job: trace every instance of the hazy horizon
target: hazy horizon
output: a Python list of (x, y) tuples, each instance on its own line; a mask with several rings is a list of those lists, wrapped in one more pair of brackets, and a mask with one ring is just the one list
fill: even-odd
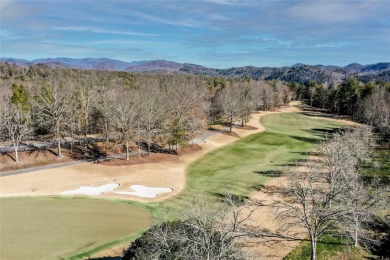
[(128, 62), (143, 60), (165, 60), (183, 63), (190, 63), (215, 68), (225, 68), (246, 66), (271, 67), (289, 66), (299, 63), (311, 65), (328, 65), (345, 66), (352, 63), (367, 64), (390, 61), (390, 20), (388, 16), (390, 5), (387, 0), (345, 0), (331, 1), (319, 0), (315, 1), (299, 0), (284, 1), (272, 0), (257, 1), (247, 0), (153, 1), (94, 1), (2, 0), (0, 4), (0, 57), (31, 60), (43, 58), (108, 58)]

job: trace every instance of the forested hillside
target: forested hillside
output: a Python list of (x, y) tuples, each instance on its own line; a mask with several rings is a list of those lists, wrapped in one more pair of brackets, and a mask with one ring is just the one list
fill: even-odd
[(288, 82), (308, 83), (310, 82), (334, 84), (338, 84), (347, 77), (354, 77), (363, 82), (368, 82), (373, 81), (377, 82), (382, 81), (390, 81), (390, 63), (380, 63), (368, 65), (364, 65), (353, 63), (344, 67), (335, 66), (313, 65), (297, 64), (292, 66), (278, 67), (258, 67), (252, 66), (236, 67), (225, 69), (215, 69), (193, 64), (172, 62), (173, 61), (159, 60), (125, 62), (106, 58), (94, 59), (90, 58), (84, 59), (57, 58), (51, 59), (40, 59), (31, 61), (16, 59), (11, 59), (1, 58), (0, 61), (21, 66), (28, 66), (32, 65), (43, 64), (59, 68), (71, 68), (101, 70), (136, 72), (150, 72), (186, 74), (216, 77), (224, 77), (233, 78), (248, 77), (257, 80), (282, 80)]

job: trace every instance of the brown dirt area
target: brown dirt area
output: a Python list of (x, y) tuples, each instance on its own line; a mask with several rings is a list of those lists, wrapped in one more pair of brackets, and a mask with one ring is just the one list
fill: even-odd
[(62, 158), (58, 158), (56, 152), (51, 149), (40, 150), (39, 149), (32, 151), (23, 151), (19, 152), (19, 163), (15, 163), (15, 157), (14, 153), (4, 153), (0, 154), (0, 172), (29, 168), (47, 165), (52, 164), (62, 163), (71, 161), (75, 161), (71, 154), (65, 149), (62, 152)]
[[(273, 192), (276, 190), (287, 185), (288, 181), (285, 176), (279, 176), (271, 179), (261, 190), (256, 192), (251, 196), (251, 200), (259, 204), (259, 208), (255, 211), (251, 217), (251, 221), (250, 225), (259, 230), (267, 230), (266, 234), (277, 234), (281, 237), (273, 236), (266, 236), (258, 238), (252, 238), (248, 241), (242, 241), (241, 245), (243, 246), (244, 250), (253, 254), (258, 255), (265, 259), (282, 259), (296, 247), (300, 244), (301, 240), (305, 238), (306, 234), (304, 229), (296, 229), (283, 232), (279, 230), (282, 224), (281, 220), (276, 219), (277, 209), (274, 205), (275, 202), (283, 199), (278, 192)], [(250, 205), (243, 205), (247, 213), (250, 209)], [(297, 170), (302, 171), (306, 168), (300, 166)], [(292, 238), (295, 239), (286, 239), (281, 236)]]
[(200, 145), (196, 144), (187, 147), (181, 148), (176, 152), (171, 154), (163, 153), (151, 153), (150, 156), (146, 155), (141, 155), (141, 157), (137, 156), (133, 156), (126, 160), (125, 158), (115, 159), (97, 162), (99, 164), (109, 166), (117, 166), (132, 165), (149, 163), (172, 162), (178, 161), (180, 156), (191, 154), (198, 151), (202, 149)]

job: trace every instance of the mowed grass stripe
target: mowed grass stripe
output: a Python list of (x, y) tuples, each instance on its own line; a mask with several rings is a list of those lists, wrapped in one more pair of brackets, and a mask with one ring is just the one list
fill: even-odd
[(187, 181), (185, 191), (179, 196), (165, 203), (165, 207), (174, 207), (177, 205), (188, 205), (196, 195), (205, 196), (211, 199), (215, 198), (224, 193), (230, 193), (239, 196), (247, 197), (254, 191), (253, 187), (266, 183), (270, 178), (261, 173), (268, 171), (284, 171), (291, 165), (300, 160), (307, 158), (308, 152), (312, 151), (318, 141), (323, 138), (331, 132), (343, 127), (344, 125), (338, 122), (329, 120), (313, 118), (297, 113), (280, 113), (263, 116), (261, 122), (267, 130), (261, 133), (254, 134), (207, 154), (190, 165), (187, 172)]
[(98, 246), (121, 237), (140, 232), (148, 227), (151, 222), (151, 215), (149, 211), (137, 206), (113, 201), (75, 198), (71, 199), (55, 198), (10, 198), (0, 200), (1, 211), (0, 224), (0, 259), (59, 259), (69, 257), (81, 251)]

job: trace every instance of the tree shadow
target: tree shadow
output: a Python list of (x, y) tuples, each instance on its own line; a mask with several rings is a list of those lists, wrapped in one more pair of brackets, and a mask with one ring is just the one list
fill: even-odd
[(260, 184), (255, 184), (251, 186), (251, 188), (257, 191), (259, 191), (263, 189), (265, 186), (266, 188), (266, 185)]
[(296, 140), (304, 142), (309, 143), (317, 144), (319, 140), (318, 138), (311, 138), (307, 137), (297, 136), (290, 135), (289, 137), (290, 137)]
[(372, 176), (362, 175), (363, 182), (367, 184), (375, 184), (380, 187), (384, 186), (382, 187), (390, 186), (390, 177), (381, 177), (381, 178), (376, 176)]
[(35, 158), (36, 158), (40, 155), (38, 154), (42, 154), (46, 157), (48, 156), (45, 154), (49, 153), (55, 156), (59, 156), (57, 155), (59, 154), (53, 151), (48, 147), (46, 146), (38, 147), (31, 145), (28, 146), (33, 147), (33, 149), (29, 149), (28, 152), (29, 155), (31, 155), (35, 153)]
[(346, 129), (344, 128), (313, 128), (311, 129), (302, 129), (302, 131), (306, 132), (313, 135), (323, 138), (324, 138), (334, 135), (332, 134), (338, 133), (345, 132)]
[(279, 177), (284, 173), (280, 170), (268, 170), (266, 171), (255, 171), (254, 173), (268, 177)]
[(5, 157), (7, 156), (12, 160), (15, 162), (16, 162), (16, 160), (13, 156), (12, 157), (10, 153), (6, 152), (2, 152), (1, 155)]
[[(380, 259), (390, 259), (390, 225), (384, 221), (378, 218), (375, 218), (371, 226), (377, 236), (376, 238), (379, 243), (377, 243), (371, 246), (371, 253), (375, 255), (376, 256), (380, 257)], [(378, 234), (382, 234), (379, 237)]]
[(88, 154), (87, 159), (91, 159), (96, 160), (101, 158), (105, 158), (107, 157), (107, 153), (102, 150), (101, 147), (98, 146), (94, 143), (88, 143), (87, 148), (89, 153)]
[(234, 204), (238, 206), (241, 206), (245, 204), (245, 202), (250, 198), (247, 196), (238, 195), (230, 193), (225, 193), (211, 192), (212, 195), (216, 197), (217, 197), (220, 202), (229, 202), (233, 201)]

